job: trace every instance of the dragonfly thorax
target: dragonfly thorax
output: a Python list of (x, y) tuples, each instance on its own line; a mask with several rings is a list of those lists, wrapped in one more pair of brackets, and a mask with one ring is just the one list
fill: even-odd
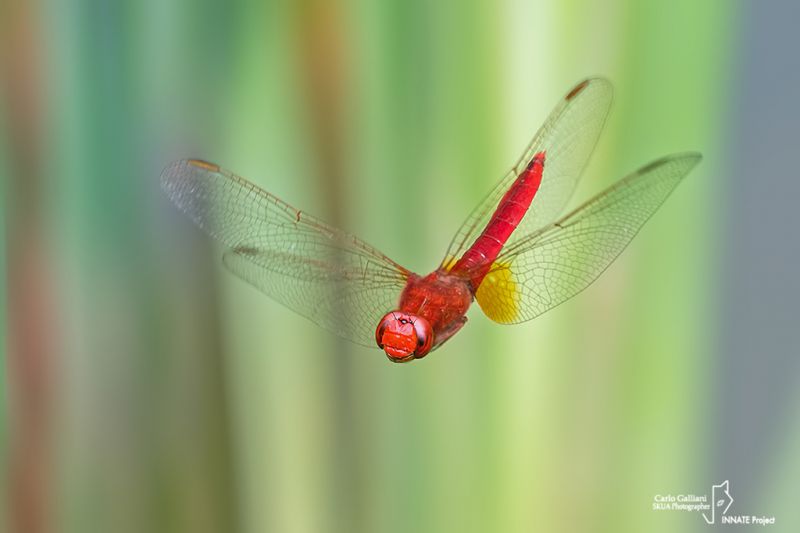
[(393, 311), (385, 315), (381, 320), (376, 330), (376, 339), (378, 346), (386, 352), (388, 358), (394, 362), (405, 362), (424, 357), (431, 349), (433, 337), (433, 332), (430, 324), (426, 319), (416, 315), (399, 311)]

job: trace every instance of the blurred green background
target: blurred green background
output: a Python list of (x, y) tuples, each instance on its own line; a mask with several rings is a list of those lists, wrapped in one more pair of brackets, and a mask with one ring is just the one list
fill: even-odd
[[(4, 465), (2, 519), (12, 532), (281, 532), (694, 531), (708, 528), (698, 513), (652, 511), (655, 494), (708, 494), (712, 484), (730, 479), (734, 514), (777, 516), (769, 531), (799, 531), (800, 425), (798, 313), (797, 167), (798, 7), (794, 2), (698, 2), (346, 1), (255, 2), (82, 0), (51, 2), (5, 0), (0, 6), (0, 164), (3, 205), (0, 450)], [(603, 277), (580, 296), (533, 322), (511, 327), (491, 323), (473, 308), (469, 326), (428, 359), (408, 365), (391, 365), (380, 351), (346, 344), (277, 304), (220, 268), (220, 250), (169, 203), (158, 187), (159, 172), (169, 161), (192, 156), (218, 162), (304, 210), (347, 228), (416, 272), (433, 270), (461, 221), (517, 157), (558, 99), (577, 81), (597, 73), (616, 84), (615, 108), (575, 200), (586, 198), (643, 163), (673, 151), (700, 150), (706, 158)]]

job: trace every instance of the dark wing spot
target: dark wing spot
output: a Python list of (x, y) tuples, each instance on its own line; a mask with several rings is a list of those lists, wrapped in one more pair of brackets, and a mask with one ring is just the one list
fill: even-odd
[(568, 101), (572, 100), (575, 97), (589, 84), (589, 79), (583, 81), (578, 84), (566, 95), (565, 100)]
[(259, 250), (254, 247), (245, 245), (237, 246), (233, 248), (232, 247), (232, 251), (237, 254), (247, 256), (255, 256), (259, 254)]
[(205, 161), (198, 159), (190, 159), (186, 161), (189, 164), (200, 168), (214, 172), (219, 172), (220, 168), (218, 165)]
[(642, 167), (636, 172), (639, 174), (644, 174), (651, 171), (660, 166), (664, 163), (664, 158), (658, 159), (649, 163)]

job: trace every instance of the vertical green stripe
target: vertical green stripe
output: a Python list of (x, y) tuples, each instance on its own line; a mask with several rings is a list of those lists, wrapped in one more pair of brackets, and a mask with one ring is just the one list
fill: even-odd
[[(626, 335), (615, 402), (617, 416), (609, 421), (621, 437), (616, 443), (612, 463), (617, 469), (609, 495), (627, 501), (648, 497), (669, 487), (694, 487), (707, 482), (701, 452), (705, 449), (710, 412), (707, 399), (713, 323), (708, 302), (713, 301), (709, 281), (714, 268), (711, 221), (716, 215), (708, 211), (715, 189), (722, 111), (727, 102), (720, 98), (719, 83), (727, 79), (733, 12), (725, 2), (699, 4), (689, 1), (666, 4), (632, 2), (628, 7), (627, 54), (619, 107), (622, 117), (618, 159), (627, 169), (663, 154), (691, 149), (706, 153), (706, 161), (691, 174), (646, 227), (627, 257), (631, 281), (624, 312)], [(608, 526), (624, 524), (632, 530), (673, 530), (672, 526), (658, 514), (644, 509), (635, 512), (619, 506), (607, 515)]]
[[(3, 214), (0, 218), (0, 457), (5, 458), (0, 462), (0, 466), (5, 472), (9, 472), (8, 457), (8, 442), (9, 438), (8, 425), (9, 416), (8, 409), (9, 390), (8, 371), (8, 358), (9, 340), (7, 328), (8, 321), (7, 262), (7, 251), (6, 219), (10, 200), (7, 195), (8, 187), (8, 156), (7, 152), (8, 142), (8, 124), (5, 114), (5, 98), (0, 89), (0, 202)], [(0, 500), (7, 501), (8, 484), (6, 473), (0, 479), (3, 487), (0, 491)], [(4, 505), (0, 511), (0, 523), (5, 523), (8, 519), (8, 507)]]

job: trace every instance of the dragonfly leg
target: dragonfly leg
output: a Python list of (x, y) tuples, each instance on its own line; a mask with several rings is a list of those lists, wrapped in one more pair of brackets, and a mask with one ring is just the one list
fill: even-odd
[(463, 316), (448, 326), (444, 329), (436, 333), (434, 340), (434, 346), (438, 347), (445, 342), (456, 333), (465, 325), (467, 321), (467, 317)]

